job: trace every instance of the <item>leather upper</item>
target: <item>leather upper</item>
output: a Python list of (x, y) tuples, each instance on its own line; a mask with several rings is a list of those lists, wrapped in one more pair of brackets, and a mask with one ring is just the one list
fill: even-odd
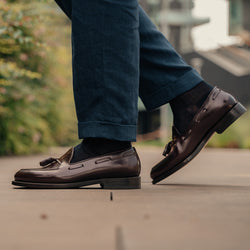
[(73, 148), (70, 148), (64, 155), (59, 158), (50, 158), (40, 162), (41, 168), (26, 169), (22, 169), (16, 173), (15, 178), (16, 181), (30, 182), (51, 183), (63, 183), (78, 182), (96, 179), (107, 178), (111, 178), (134, 177), (139, 176), (141, 168), (140, 160), (135, 149), (133, 148), (123, 151), (96, 157), (85, 160), (75, 163), (70, 163), (73, 155)]
[(194, 150), (204, 137), (225, 114), (236, 104), (235, 98), (231, 95), (215, 87), (211, 92), (199, 110), (194, 117), (189, 126), (184, 134), (180, 134), (174, 126), (172, 135), (173, 139), (170, 143), (168, 143), (163, 153), (166, 157), (154, 167), (151, 171), (151, 176), (153, 179), (175, 166), (187, 158)]

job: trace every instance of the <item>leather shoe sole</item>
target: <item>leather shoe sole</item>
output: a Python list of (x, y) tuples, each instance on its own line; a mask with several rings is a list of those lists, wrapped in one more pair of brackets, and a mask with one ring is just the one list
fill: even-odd
[(140, 189), (141, 187), (141, 178), (139, 177), (129, 177), (127, 178), (111, 178), (92, 180), (80, 182), (68, 183), (34, 183), (30, 182), (14, 181), (12, 183), (13, 185), (36, 189), (61, 189), (78, 188), (91, 185), (100, 184), (101, 188), (106, 189)]

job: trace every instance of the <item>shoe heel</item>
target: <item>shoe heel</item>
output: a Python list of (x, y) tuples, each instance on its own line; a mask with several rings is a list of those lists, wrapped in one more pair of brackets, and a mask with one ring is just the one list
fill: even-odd
[(109, 178), (101, 180), (100, 184), (103, 189), (141, 189), (141, 177), (128, 177), (126, 178)]
[(240, 103), (237, 103), (220, 121), (217, 126), (216, 132), (219, 134), (223, 133), (227, 128), (243, 114), (246, 112), (246, 108)]

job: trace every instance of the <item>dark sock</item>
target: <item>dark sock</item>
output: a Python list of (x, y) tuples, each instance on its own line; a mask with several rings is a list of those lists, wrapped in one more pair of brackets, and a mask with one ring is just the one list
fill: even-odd
[(89, 158), (114, 152), (124, 150), (131, 148), (131, 142), (123, 141), (111, 140), (104, 138), (85, 138), (81, 143), (74, 147), (74, 151), (73, 156), (71, 162), (72, 163), (84, 160)]
[(174, 126), (178, 129), (181, 134), (185, 133), (186, 129), (196, 113), (200, 108), (206, 99), (213, 88), (212, 86), (204, 82), (200, 83), (190, 90), (178, 96), (169, 102), (173, 113), (174, 122)]

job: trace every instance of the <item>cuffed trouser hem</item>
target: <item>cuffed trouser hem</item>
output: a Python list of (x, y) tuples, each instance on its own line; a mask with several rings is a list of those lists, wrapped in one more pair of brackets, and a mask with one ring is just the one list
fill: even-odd
[(102, 121), (95, 121), (91, 122), (82, 122), (78, 123), (78, 131), (79, 139), (81, 139), (91, 137), (97, 137), (110, 139), (122, 141), (136, 141), (136, 137), (137, 127), (136, 125), (124, 125), (113, 123), (106, 122)]
[(179, 95), (180, 95), (191, 89), (197, 85), (201, 82), (205, 80), (200, 76), (196, 70), (192, 69), (189, 71), (181, 77), (176, 81), (172, 83), (168, 83), (164, 86), (160, 88), (156, 91), (147, 96), (141, 96), (141, 98), (147, 110), (152, 110), (161, 106), (167, 103)]

